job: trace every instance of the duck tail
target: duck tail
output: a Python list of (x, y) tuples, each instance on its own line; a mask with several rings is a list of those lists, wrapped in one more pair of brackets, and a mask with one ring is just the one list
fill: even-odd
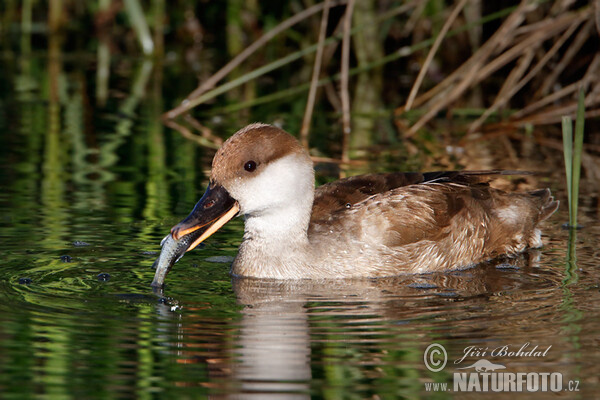
[(560, 202), (557, 200), (555, 200), (551, 193), (550, 189), (546, 188), (529, 192), (528, 194), (532, 196), (538, 205), (539, 209), (539, 217), (538, 221), (542, 221), (550, 217), (558, 208)]

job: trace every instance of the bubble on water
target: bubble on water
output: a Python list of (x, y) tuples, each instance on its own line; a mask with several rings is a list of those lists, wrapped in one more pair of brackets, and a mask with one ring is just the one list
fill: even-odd
[(28, 285), (32, 283), (32, 279), (31, 278), (23, 277), (21, 278), (19, 278), (18, 283), (24, 285)]
[(72, 257), (68, 255), (62, 255), (61, 257), (60, 255), (60, 259), (63, 263), (64, 262), (68, 263), (72, 261)]
[(217, 263), (231, 263), (233, 262), (235, 258), (231, 256), (213, 256), (205, 259), (206, 262)]
[(503, 270), (510, 269), (514, 269), (518, 270), (520, 268), (516, 265), (515, 265), (508, 263), (502, 263), (500, 264), (495, 266), (496, 269)]
[(98, 281), (105, 282), (109, 281), (111, 277), (110, 276), (108, 273), (101, 273), (97, 275), (97, 277)]
[(417, 282), (406, 285), (411, 288), (422, 289), (430, 289), (437, 288), (437, 285), (429, 283), (424, 282), (422, 283)]

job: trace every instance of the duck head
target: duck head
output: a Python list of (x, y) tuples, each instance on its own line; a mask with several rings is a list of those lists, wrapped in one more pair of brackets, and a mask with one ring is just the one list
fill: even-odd
[(297, 233), (306, 236), (314, 195), (314, 174), (313, 165), (308, 153), (293, 136), (274, 126), (263, 124), (251, 124), (231, 136), (217, 152), (213, 160), (209, 186), (190, 214), (170, 231), (175, 240), (202, 228), (203, 232), (189, 248), (188, 252), (210, 236), (236, 215), (241, 214), (246, 218), (245, 237), (254, 235), (275, 237), (284, 233), (290, 235)]

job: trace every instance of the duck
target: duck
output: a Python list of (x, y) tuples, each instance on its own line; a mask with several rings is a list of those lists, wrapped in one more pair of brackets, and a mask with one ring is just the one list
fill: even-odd
[(354, 176), (315, 187), (315, 174), (312, 160), (308, 152), (293, 135), (276, 126), (260, 123), (253, 123), (239, 130), (226, 141), (214, 156), (208, 187), (190, 214), (170, 230), (175, 241), (193, 232), (196, 239), (189, 247), (187, 252), (212, 235), (238, 214), (244, 217), (244, 233), (238, 252), (231, 266), (231, 274), (235, 277), (270, 279), (308, 279), (375, 278), (449, 271), (468, 268), (500, 256), (511, 256), (542, 245), (540, 223), (550, 217), (560, 206), (548, 189), (520, 192), (503, 191), (488, 184), (498, 175), (514, 175), (522, 172), (500, 170), (480, 171), (402, 172), (376, 173)]

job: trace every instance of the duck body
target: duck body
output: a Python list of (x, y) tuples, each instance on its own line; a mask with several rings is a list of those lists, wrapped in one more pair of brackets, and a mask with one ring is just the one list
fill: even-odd
[(231, 271), (235, 276), (281, 279), (317, 279), (382, 277), (406, 274), (445, 271), (468, 267), (503, 254), (516, 254), (530, 247), (542, 246), (538, 224), (552, 214), (558, 206), (547, 189), (523, 193), (511, 193), (492, 188), (487, 183), (494, 175), (514, 173), (499, 171), (481, 171), (371, 174), (352, 177), (326, 184), (315, 189), (313, 164), (307, 152), (294, 137), (276, 127), (264, 124), (252, 124), (234, 134), (215, 155), (209, 188), (188, 217), (171, 230), (175, 239), (200, 229), (205, 231), (190, 250), (238, 213), (245, 216), (245, 229), (243, 239)]

